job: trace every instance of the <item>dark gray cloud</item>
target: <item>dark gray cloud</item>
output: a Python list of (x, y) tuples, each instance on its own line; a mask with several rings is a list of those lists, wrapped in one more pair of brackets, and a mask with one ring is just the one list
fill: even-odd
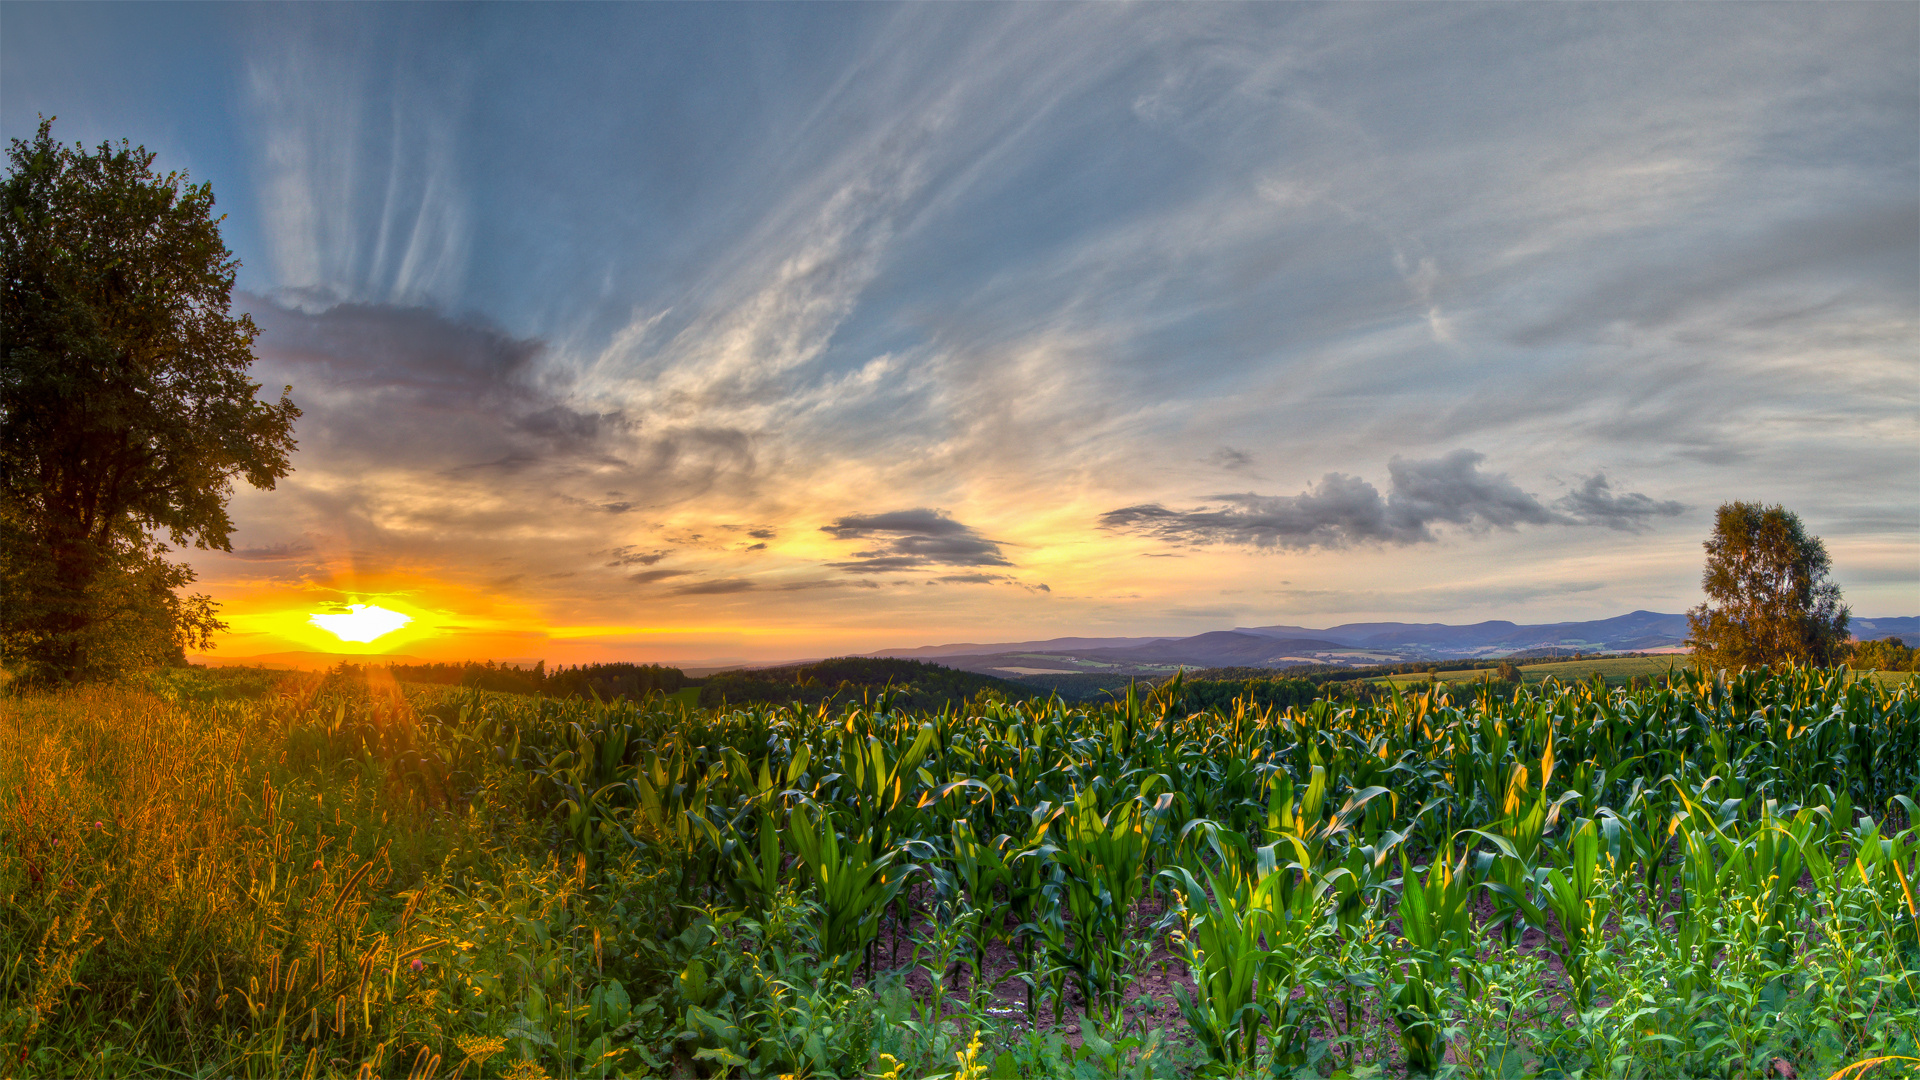
[(1596, 475), (1551, 509), (1503, 474), (1490, 474), (1478, 468), (1485, 455), (1464, 448), (1435, 459), (1412, 461), (1396, 458), (1389, 463), (1390, 491), (1387, 496), (1360, 478), (1332, 472), (1299, 496), (1264, 496), (1252, 493), (1214, 495), (1208, 500), (1212, 505), (1179, 512), (1156, 503), (1125, 507), (1101, 515), (1101, 527), (1186, 544), (1232, 544), (1266, 548), (1339, 548), (1358, 543), (1414, 544), (1435, 541), (1434, 525), (1451, 525), (1471, 531), (1515, 529), (1522, 525), (1587, 524), (1630, 530), (1642, 528), (1649, 517), (1680, 514), (1686, 507), (1635, 493), (1613, 494), (1605, 477)]
[(1238, 470), (1248, 468), (1254, 463), (1250, 453), (1230, 447), (1222, 447), (1207, 457), (1208, 463), (1227, 470)]
[(234, 549), (227, 553), (230, 557), (250, 561), (279, 561), (305, 558), (315, 554), (311, 544), (301, 541)]
[(670, 553), (665, 550), (642, 551), (631, 545), (623, 545), (609, 553), (614, 557), (605, 565), (609, 567), (618, 567), (632, 565), (645, 565), (650, 566), (658, 563)]
[(1651, 519), (1658, 517), (1673, 517), (1684, 513), (1688, 508), (1678, 501), (1657, 501), (1641, 493), (1614, 494), (1604, 474), (1596, 473), (1571, 492), (1556, 501), (1555, 506), (1571, 518), (1584, 523), (1605, 526), (1616, 530), (1635, 532), (1649, 528)]
[(627, 576), (629, 581), (639, 584), (648, 584), (676, 577), (684, 576), (689, 572), (685, 570), (663, 569), (647, 570)]
[(867, 541), (873, 546), (853, 553), (853, 560), (827, 564), (838, 569), (858, 573), (878, 573), (911, 570), (931, 566), (1013, 566), (1002, 554), (998, 544), (980, 535), (977, 531), (934, 509), (921, 508), (869, 515), (847, 515), (820, 529), (842, 541)]
[[(281, 300), (243, 295), (239, 299), (260, 327), (256, 376), (267, 384), (288, 383), (304, 413), (297, 430), (300, 469), (352, 471), (401, 467), (437, 473), (455, 482), (495, 483), (495, 478), (462, 474), (620, 468), (634, 457), (638, 427), (624, 412), (581, 410), (564, 399), (566, 387), (545, 375), (545, 343), (516, 337), (480, 321), (456, 319), (423, 308), (348, 302), (314, 311)], [(618, 514), (634, 508), (635, 499), (603, 496), (604, 484), (570, 497), (584, 510)], [(651, 457), (674, 456), (673, 447), (649, 447)], [(554, 494), (567, 496), (564, 486), (547, 485)]]

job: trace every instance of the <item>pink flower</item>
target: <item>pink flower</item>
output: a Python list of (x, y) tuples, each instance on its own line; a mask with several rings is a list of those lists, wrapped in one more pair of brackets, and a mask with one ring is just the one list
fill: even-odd
[(423, 970), (424, 966), (424, 962), (420, 958), (416, 957), (411, 962), (411, 970), (417, 973)]

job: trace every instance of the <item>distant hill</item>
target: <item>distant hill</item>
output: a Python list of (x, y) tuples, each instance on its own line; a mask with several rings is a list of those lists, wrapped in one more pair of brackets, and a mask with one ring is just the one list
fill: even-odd
[(1063, 637), (1043, 640), (992, 644), (965, 643), (879, 650), (864, 655), (922, 659), (958, 655), (988, 655), (995, 654), (1121, 648), (1175, 639), (1156, 637)]
[(1288, 625), (1258, 626), (1208, 632), (1183, 638), (1135, 639), (1063, 638), (994, 646), (933, 646), (918, 650), (956, 668), (1060, 691), (1065, 696), (1095, 694), (1125, 685), (1130, 679), (1160, 679), (1179, 669), (1240, 668), (1329, 670), (1434, 661), (1582, 655), (1679, 649), (1687, 634), (1686, 616), (1640, 611), (1606, 620), (1533, 625), (1498, 620), (1468, 625), (1392, 623), (1353, 623), (1322, 629)]
[(1288, 663), (1313, 662), (1314, 654), (1352, 651), (1347, 646), (1335, 641), (1306, 637), (1279, 638), (1238, 630), (1208, 632), (1188, 638), (1158, 641), (1148, 644), (1116, 649), (1081, 650), (1074, 655), (1092, 659), (1106, 659), (1123, 662), (1219, 667), (1242, 666), (1282, 666)]
[(1850, 619), (1850, 631), (1860, 640), (1877, 640), (1895, 636), (1901, 637), (1909, 646), (1920, 643), (1920, 617), (1856, 618)]
[(890, 686), (896, 705), (902, 708), (933, 709), (971, 699), (984, 689), (1020, 699), (1033, 695), (1036, 688), (1006, 680), (916, 660), (892, 658), (848, 657), (783, 667), (721, 672), (709, 676), (700, 690), (700, 704), (708, 708), (724, 702), (735, 705), (757, 702), (817, 705), (823, 702), (856, 702), (875, 699)]
[(1687, 638), (1688, 626), (1685, 615), (1638, 611), (1604, 620), (1526, 625), (1499, 620), (1467, 625), (1384, 623), (1345, 624), (1319, 631), (1290, 626), (1247, 627), (1244, 632), (1283, 638), (1313, 636), (1355, 647), (1383, 649), (1407, 654), (1409, 659), (1505, 655), (1528, 650), (1599, 651), (1617, 652), (1679, 647)]

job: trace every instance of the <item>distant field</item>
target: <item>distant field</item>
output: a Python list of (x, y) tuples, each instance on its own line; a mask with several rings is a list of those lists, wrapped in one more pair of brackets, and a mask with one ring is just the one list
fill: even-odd
[[(1596, 674), (1603, 677), (1609, 686), (1625, 686), (1638, 675), (1655, 681), (1665, 676), (1670, 669), (1687, 670), (1690, 659), (1683, 655), (1603, 658), (1520, 665), (1523, 684), (1537, 684), (1552, 676), (1562, 683), (1589, 681)], [(1453, 683), (1477, 681), (1490, 675), (1491, 669), (1439, 672), (1435, 677), (1444, 682)], [(1861, 672), (1861, 677), (1870, 677), (1884, 685), (1897, 685), (1912, 677), (1910, 672)], [(1427, 682), (1428, 674), (1415, 673), (1390, 676), (1382, 680), (1402, 685)]]
[[(1537, 684), (1552, 676), (1562, 682), (1587, 681), (1598, 673), (1612, 686), (1624, 685), (1636, 676), (1656, 677), (1664, 676), (1670, 667), (1686, 668), (1686, 657), (1658, 656), (1642, 657), (1603, 658), (1521, 665), (1520, 669), (1523, 683)], [(1443, 671), (1432, 677), (1450, 683), (1478, 681), (1491, 675), (1492, 669)], [(1404, 684), (1425, 682), (1431, 677), (1423, 672), (1390, 676), (1383, 681)]]

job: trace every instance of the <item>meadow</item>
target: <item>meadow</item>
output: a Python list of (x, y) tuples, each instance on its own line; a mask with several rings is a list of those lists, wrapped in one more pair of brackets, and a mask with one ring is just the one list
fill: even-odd
[(904, 708), (885, 690), (864, 700), (701, 710), (682, 700), (565, 700), (395, 682), (365, 673), (168, 672), (133, 685), (0, 697), (0, 1076), (540, 1077), (665, 1076), (1009, 1077), (1366, 1076), (1911, 1076), (1920, 1053), (1920, 832), (1920, 680), (1889, 683), (1818, 668), (1712, 674), (1666, 671), (1645, 689), (1589, 682), (1401, 687), (1292, 707), (1190, 710), (1177, 683), (1096, 705), (983, 696), (936, 712)]
[[(1633, 686), (1637, 677), (1645, 687), (1656, 682), (1664, 683), (1672, 669), (1687, 667), (1687, 657), (1656, 655), (1652, 656), (1600, 657), (1576, 660), (1529, 662), (1517, 666), (1523, 683), (1536, 684), (1552, 679), (1561, 683), (1586, 682), (1598, 677), (1611, 686)], [(1432, 678), (1445, 682), (1470, 682), (1483, 680), (1492, 673), (1487, 669), (1436, 672), (1433, 676), (1415, 673), (1388, 676), (1387, 680), (1405, 687), (1427, 682)]]

